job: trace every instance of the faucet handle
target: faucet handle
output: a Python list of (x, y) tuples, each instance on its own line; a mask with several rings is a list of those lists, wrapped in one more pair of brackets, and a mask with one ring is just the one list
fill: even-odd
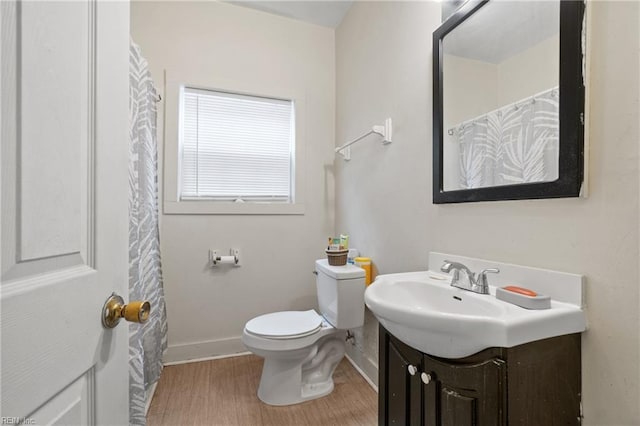
[(480, 272), (476, 281), (476, 285), (479, 287), (478, 292), (482, 294), (489, 294), (489, 287), (488, 280), (486, 274), (489, 273), (500, 273), (499, 269), (495, 268), (488, 268)]
[(485, 289), (486, 293), (484, 294), (488, 293), (488, 282), (486, 274), (489, 273), (498, 273), (501, 271), (497, 268), (489, 268), (483, 270), (478, 274), (477, 283), (479, 285), (484, 289)]

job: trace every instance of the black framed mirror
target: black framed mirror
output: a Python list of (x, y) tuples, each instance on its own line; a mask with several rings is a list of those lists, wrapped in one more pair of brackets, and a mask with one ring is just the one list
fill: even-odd
[(579, 196), (583, 180), (584, 102), (583, 58), (582, 36), (584, 12), (584, 2), (571, 0), (510, 2), (468, 0), (433, 33), (433, 200), (434, 204), (484, 201), (573, 197)]

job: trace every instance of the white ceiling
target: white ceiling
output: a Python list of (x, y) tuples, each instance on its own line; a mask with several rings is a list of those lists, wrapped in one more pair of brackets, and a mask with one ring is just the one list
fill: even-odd
[[(524, 50), (559, 32), (559, 1), (525, 1), (493, 1), (488, 3), (445, 37), (445, 53), (492, 63), (499, 63), (516, 53)], [(352, 5), (354, 1), (336, 0), (301, 0), (297, 1), (237, 0), (226, 0), (229, 3), (324, 26), (334, 28), (338, 26)]]
[(274, 14), (304, 21), (323, 26), (335, 28), (339, 25), (354, 1), (316, 1), (312, 0), (306, 1), (261, 1), (239, 0), (230, 0), (229, 3), (255, 9)]
[(491, 1), (444, 37), (444, 53), (466, 58), (479, 60), (496, 64), (513, 55), (535, 45), (559, 32), (559, 1)]

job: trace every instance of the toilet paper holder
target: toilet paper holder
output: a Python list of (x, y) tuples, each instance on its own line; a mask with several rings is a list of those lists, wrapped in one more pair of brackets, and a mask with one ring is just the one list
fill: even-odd
[(235, 266), (240, 266), (240, 249), (234, 248), (229, 249), (229, 255), (220, 255), (220, 251), (216, 249), (209, 249), (209, 259), (210, 263), (214, 266), (218, 266), (220, 264), (231, 264)]

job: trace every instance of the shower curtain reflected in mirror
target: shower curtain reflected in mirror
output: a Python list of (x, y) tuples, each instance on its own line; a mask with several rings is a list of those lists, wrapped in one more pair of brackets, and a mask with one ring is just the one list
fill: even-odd
[(460, 175), (459, 184), (461, 189), (475, 188), (538, 182), (550, 182), (558, 179), (559, 166), (559, 92), (557, 87), (518, 102), (501, 108), (451, 129), (460, 145)]
[(146, 425), (146, 406), (149, 390), (159, 378), (162, 370), (162, 356), (167, 347), (167, 331), (166, 312), (162, 278), (158, 220), (158, 188), (157, 165), (156, 105), (157, 95), (146, 60), (142, 57), (140, 48), (131, 41), (130, 52), (130, 145), (129, 170), (129, 300), (148, 300), (152, 306), (148, 321), (143, 324), (130, 323), (129, 363), (130, 423), (134, 425)]

